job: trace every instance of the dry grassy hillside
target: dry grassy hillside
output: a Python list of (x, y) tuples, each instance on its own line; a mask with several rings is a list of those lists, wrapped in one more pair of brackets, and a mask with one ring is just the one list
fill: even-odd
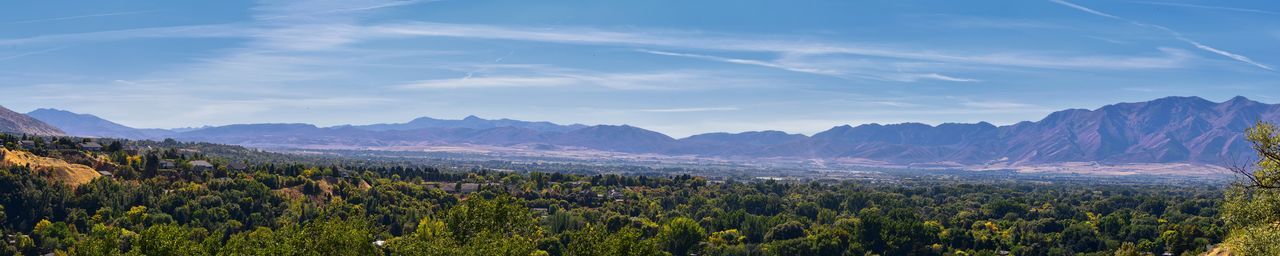
[(97, 177), (101, 176), (96, 170), (88, 166), (80, 164), (72, 164), (59, 159), (37, 156), (25, 151), (10, 151), (6, 149), (0, 149), (0, 152), (4, 157), (3, 161), (0, 161), (0, 165), (9, 166), (24, 166), (28, 165), (37, 173), (42, 176), (47, 177), (53, 180), (63, 182), (74, 186), (87, 183)]
[(1224, 245), (1226, 244), (1222, 244), (1217, 246), (1216, 246), (1205, 253), (1201, 255), (1204, 256), (1228, 256), (1235, 255), (1237, 254), (1232, 254), (1230, 250)]

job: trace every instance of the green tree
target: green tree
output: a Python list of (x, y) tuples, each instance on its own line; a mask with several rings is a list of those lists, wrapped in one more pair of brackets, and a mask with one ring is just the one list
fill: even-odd
[(374, 244), (375, 240), (373, 229), (368, 221), (355, 217), (348, 219), (331, 218), (323, 221), (310, 223), (303, 229), (302, 234), (304, 242), (298, 246), (302, 251), (316, 253), (311, 255), (329, 254), (334, 255), (375, 255), (378, 251)]
[(1130, 242), (1125, 242), (1114, 252), (1114, 256), (1142, 256), (1137, 247), (1134, 243)]
[(154, 177), (158, 174), (160, 166), (161, 159), (157, 155), (153, 154), (147, 154), (144, 162), (144, 166), (142, 174), (144, 178), (149, 178)]
[(662, 227), (658, 236), (666, 250), (672, 254), (681, 256), (696, 252), (696, 248), (703, 240), (706, 236), (704, 229), (695, 221), (691, 219), (678, 216)]
[(624, 228), (614, 232), (609, 232), (604, 226), (592, 225), (570, 235), (574, 240), (570, 242), (565, 255), (576, 256), (605, 255), (628, 256), (638, 256), (661, 255), (667, 254), (660, 250), (656, 242), (650, 239), (644, 239), (639, 231), (632, 228)]
[(500, 196), (493, 199), (471, 198), (449, 210), (445, 221), (456, 240), (463, 243), (469, 243), (471, 238), (485, 233), (506, 234), (530, 237), (540, 233), (540, 229), (531, 216), (529, 211), (518, 199), (508, 196)]
[(234, 235), (230, 238), (219, 252), (220, 255), (266, 256), (273, 255), (290, 255), (298, 252), (298, 249), (292, 246), (298, 242), (293, 241), (292, 228), (281, 229), (283, 231), (278, 232), (266, 227), (260, 227), (252, 231), (239, 233)]
[(109, 152), (117, 152), (123, 150), (123, 145), (118, 141), (113, 141), (104, 148), (104, 151)]
[(373, 229), (368, 221), (358, 218), (340, 219), (342, 218), (331, 218), (314, 220), (302, 226), (290, 225), (274, 230), (265, 227), (261, 227), (249, 232), (233, 235), (219, 252), (220, 255), (378, 255), (379, 250), (375, 247)]
[(461, 252), (466, 255), (528, 255), (537, 253), (537, 242), (541, 235), (541, 230), (528, 210), (519, 199), (503, 195), (489, 200), (478, 196), (471, 198), (448, 210), (445, 219), (445, 224), (455, 241), (462, 245)]
[(429, 218), (424, 218), (418, 224), (415, 231), (408, 236), (397, 238), (388, 242), (387, 246), (393, 255), (419, 256), (438, 255), (458, 255), (463, 253), (459, 244), (454, 240), (452, 232), (448, 228), (443, 222)]
[(787, 240), (792, 239), (801, 238), (806, 236), (805, 225), (797, 221), (790, 221), (774, 227), (766, 234), (765, 240), (770, 241)]
[(110, 227), (99, 224), (94, 225), (90, 233), (87, 237), (79, 241), (70, 252), (74, 255), (122, 255), (125, 249), (132, 239), (136, 239), (137, 234), (130, 231), (119, 228)]
[(1251, 168), (1243, 166), (1231, 168), (1243, 180), (1228, 190), (1223, 206), (1222, 217), (1230, 230), (1227, 242), (1231, 250), (1242, 255), (1280, 255), (1280, 132), (1274, 124), (1260, 122), (1246, 131), (1246, 137), (1251, 143), (1258, 156)]
[(162, 224), (149, 227), (141, 233), (140, 238), (136, 240), (133, 246), (134, 250), (143, 255), (156, 256), (187, 256), (210, 255), (200, 243), (206, 235), (202, 229), (195, 229), (169, 224)]

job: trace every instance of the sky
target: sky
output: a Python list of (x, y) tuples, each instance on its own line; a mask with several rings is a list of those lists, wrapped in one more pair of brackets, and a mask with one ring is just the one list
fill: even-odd
[(245, 123), (310, 123), (320, 125), (395, 123), (425, 116), (455, 120), (467, 116), (590, 124), (628, 124), (680, 137), (701, 133), (771, 130), (810, 134), (845, 124), (918, 122), (929, 124), (987, 121), (998, 125), (1040, 119), (1053, 111), (1150, 100), (1167, 96), (1198, 96), (1218, 102), (1238, 95), (1272, 104), (1280, 100), (1280, 1), (1086, 1), (1082, 0), (926, 1), (826, 1), (656, 0), (634, 1), (418, 0), (110, 1), (51, 1), (6, 1), (0, 7), (0, 105), (21, 112), (47, 107), (92, 114), (132, 127), (169, 128)]

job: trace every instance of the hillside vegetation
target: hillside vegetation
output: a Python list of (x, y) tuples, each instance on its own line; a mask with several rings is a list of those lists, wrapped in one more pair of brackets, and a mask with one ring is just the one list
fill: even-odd
[(69, 185), (76, 186), (88, 183), (101, 175), (94, 169), (86, 165), (69, 163), (63, 160), (55, 158), (37, 156), (29, 152), (23, 151), (13, 151), (6, 149), (0, 149), (0, 156), (3, 156), (3, 161), (0, 161), (0, 167), (7, 166), (19, 166), (30, 167), (35, 174), (59, 182), (65, 183)]
[(1249, 167), (1235, 167), (1236, 173), (1242, 178), (1242, 182), (1229, 189), (1223, 207), (1223, 218), (1230, 231), (1227, 241), (1229, 250), (1235, 255), (1280, 255), (1280, 129), (1271, 124), (1262, 123), (1248, 130), (1248, 139), (1258, 154), (1258, 161)]
[[(0, 248), (0, 255), (62, 253), (74, 255), (724, 255), (1110, 255), (1123, 249), (1140, 255), (1197, 255), (1222, 242), (1228, 232), (1218, 215), (1224, 193), (1213, 185), (1168, 185), (1096, 183), (1028, 183), (940, 178), (858, 181), (711, 180), (687, 174), (642, 176), (592, 173), (588, 174), (498, 171), (482, 168), (449, 170), (453, 167), (347, 158), (318, 158), (259, 152), (236, 147), (197, 143), (95, 140), (105, 145), (101, 151), (71, 150), (85, 139), (57, 138), (51, 141), (0, 134), (12, 164), (0, 170), (0, 234), (14, 241)], [(115, 172), (113, 176), (47, 179), (40, 173), (78, 164), (83, 166), (58, 170), (91, 171), (90, 165)], [(33, 139), (34, 146), (24, 150), (11, 142)]]

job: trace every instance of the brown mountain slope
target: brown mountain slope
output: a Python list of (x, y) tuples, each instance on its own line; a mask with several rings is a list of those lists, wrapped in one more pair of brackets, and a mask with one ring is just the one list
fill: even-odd
[[(1197, 97), (1167, 97), (1150, 101), (1113, 104), (1094, 109), (1072, 109), (1055, 112), (1038, 121), (1026, 121), (1008, 125), (948, 123), (934, 126), (920, 123), (845, 125), (809, 136), (772, 132), (701, 135), (680, 139), (632, 126), (596, 125), (547, 131), (496, 123), (484, 123), (478, 117), (446, 122), (433, 119), (420, 119), (417, 126), (366, 128), (361, 126), (318, 127), (307, 124), (247, 124), (205, 128), (171, 134), (173, 139), (266, 147), (391, 147), (405, 145), (438, 145), (457, 146), (486, 145), (505, 146), (531, 144), (577, 147), (617, 152), (740, 157), (785, 157), (839, 159), (863, 159), (895, 164), (946, 163), (1001, 165), (1030, 165), (1075, 162), (1109, 164), (1144, 163), (1187, 163), (1219, 165), (1232, 161), (1245, 161), (1253, 155), (1247, 141), (1243, 140), (1243, 130), (1258, 121), (1280, 122), (1280, 104), (1267, 104), (1239, 97), (1222, 102), (1215, 102)], [(485, 125), (460, 126), (479, 122)]]
[(0, 105), (0, 132), (9, 133), (14, 133), (38, 135), (65, 135), (63, 131), (55, 127), (20, 113), (14, 112)]

